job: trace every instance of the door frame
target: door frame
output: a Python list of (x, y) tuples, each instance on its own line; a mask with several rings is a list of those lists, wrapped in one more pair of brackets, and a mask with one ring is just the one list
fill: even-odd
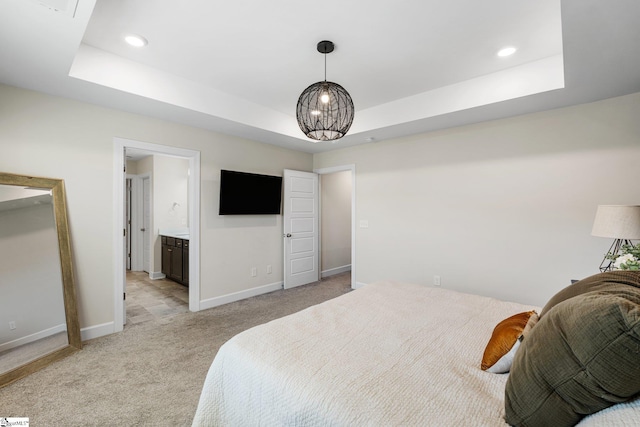
[(198, 151), (114, 137), (114, 185), (113, 189), (114, 211), (114, 332), (119, 332), (123, 330), (122, 314), (124, 309), (123, 292), (125, 287), (126, 277), (125, 245), (123, 241), (124, 219), (125, 182), (126, 148), (133, 148), (145, 150), (155, 154), (184, 158), (189, 160), (188, 196), (189, 212), (190, 242), (189, 273), (190, 277), (189, 298), (189, 310), (195, 312), (200, 310), (200, 270), (199, 266), (200, 254), (200, 152)]
[(126, 195), (125, 205), (127, 210), (125, 218), (125, 227), (128, 231), (126, 246), (127, 256), (125, 260), (125, 265), (128, 270), (134, 270), (133, 251), (134, 244), (131, 231), (135, 224), (135, 217), (133, 205), (134, 192), (133, 188), (134, 184), (134, 179), (127, 173), (125, 177), (126, 189), (125, 187)]
[[(313, 172), (319, 175), (328, 174), (345, 171), (351, 171), (352, 186), (351, 191), (351, 288), (355, 289), (359, 287), (357, 280), (356, 267), (356, 198), (356, 168), (355, 164), (347, 164), (338, 166), (314, 169)], [(321, 260), (321, 237), (318, 240), (318, 269), (320, 272)], [(319, 223), (322, 223), (321, 209), (319, 209)], [(320, 205), (322, 202), (322, 198), (319, 190), (319, 195)], [(320, 180), (318, 180), (319, 184), (320, 187)]]

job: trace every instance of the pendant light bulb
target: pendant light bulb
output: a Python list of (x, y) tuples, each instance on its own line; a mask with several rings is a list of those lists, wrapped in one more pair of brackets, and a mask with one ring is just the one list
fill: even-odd
[(329, 97), (328, 93), (323, 93), (321, 96), (321, 102), (325, 104), (329, 103), (330, 98)]

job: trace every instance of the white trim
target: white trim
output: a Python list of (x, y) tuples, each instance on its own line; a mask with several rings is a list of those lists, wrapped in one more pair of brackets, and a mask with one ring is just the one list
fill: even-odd
[(114, 319), (112, 332), (122, 331), (124, 325), (120, 325), (121, 322), (116, 320), (122, 319), (124, 308), (123, 296), (124, 290), (124, 284), (126, 280), (126, 263), (123, 252), (125, 249), (123, 242), (123, 231), (125, 227), (123, 215), (124, 209), (124, 191), (126, 175), (125, 173), (126, 159), (124, 151), (125, 147), (124, 143), (114, 139), (114, 185), (113, 189), (114, 211), (114, 238), (113, 242), (114, 250)]
[(61, 324), (38, 332), (7, 342), (0, 345), (0, 352), (2, 352), (14, 348), (37, 341), (59, 333), (66, 331), (66, 324)]
[(328, 277), (339, 274), (349, 271), (351, 271), (351, 264), (343, 266), (334, 268), (322, 271), (321, 273), (321, 277), (323, 278)]
[(85, 341), (89, 340), (112, 334), (114, 330), (114, 322), (110, 322), (81, 329), (81, 340)]
[(124, 253), (122, 235), (124, 227), (123, 213), (124, 209), (125, 150), (127, 147), (145, 150), (153, 154), (166, 155), (189, 159), (189, 195), (190, 255), (189, 275), (190, 279), (189, 296), (189, 310), (194, 312), (200, 310), (200, 226), (200, 152), (192, 150), (114, 137), (114, 186), (113, 190), (114, 210), (114, 273), (114, 313), (113, 332), (123, 331), (123, 325), (121, 321), (123, 314), (124, 304), (122, 299), (125, 277)]
[(320, 175), (334, 173), (344, 171), (351, 171), (352, 182), (351, 197), (351, 285), (352, 289), (356, 289), (361, 286), (357, 284), (356, 263), (356, 188), (356, 168), (355, 164), (344, 165), (324, 168), (314, 169), (314, 172)]
[(162, 279), (166, 278), (166, 275), (161, 272), (149, 272), (149, 279), (154, 280)]
[(361, 282), (357, 282), (355, 286), (354, 285), (353, 289), (357, 289), (365, 286), (368, 284)]
[(237, 301), (275, 291), (283, 289), (283, 282), (277, 282), (275, 283), (266, 285), (245, 290), (201, 301), (200, 305), (201, 309), (206, 309), (215, 307)]

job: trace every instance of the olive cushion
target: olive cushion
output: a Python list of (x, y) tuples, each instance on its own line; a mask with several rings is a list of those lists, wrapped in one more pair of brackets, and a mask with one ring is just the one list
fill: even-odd
[(506, 422), (516, 426), (571, 426), (577, 424), (582, 417), (640, 395), (640, 272), (624, 272), (624, 275), (604, 273), (586, 279), (584, 283), (578, 282), (554, 296), (541, 313), (538, 323), (524, 339), (515, 355), (505, 390), (505, 400)]
[(592, 291), (601, 291), (605, 292), (609, 290), (616, 292), (620, 288), (610, 285), (629, 285), (640, 289), (640, 275), (638, 271), (632, 271), (616, 270), (603, 273), (596, 274), (581, 280), (565, 288), (560, 291), (550, 299), (540, 312), (539, 317), (541, 318), (553, 307), (559, 303), (574, 296), (580, 295)]

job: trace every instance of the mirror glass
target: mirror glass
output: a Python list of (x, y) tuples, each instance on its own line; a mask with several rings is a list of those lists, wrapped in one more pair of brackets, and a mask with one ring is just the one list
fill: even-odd
[(60, 358), (81, 347), (75, 298), (64, 193), (63, 180), (27, 177), (0, 173), (0, 299), (2, 306), (0, 313), (0, 386), (10, 383)]

